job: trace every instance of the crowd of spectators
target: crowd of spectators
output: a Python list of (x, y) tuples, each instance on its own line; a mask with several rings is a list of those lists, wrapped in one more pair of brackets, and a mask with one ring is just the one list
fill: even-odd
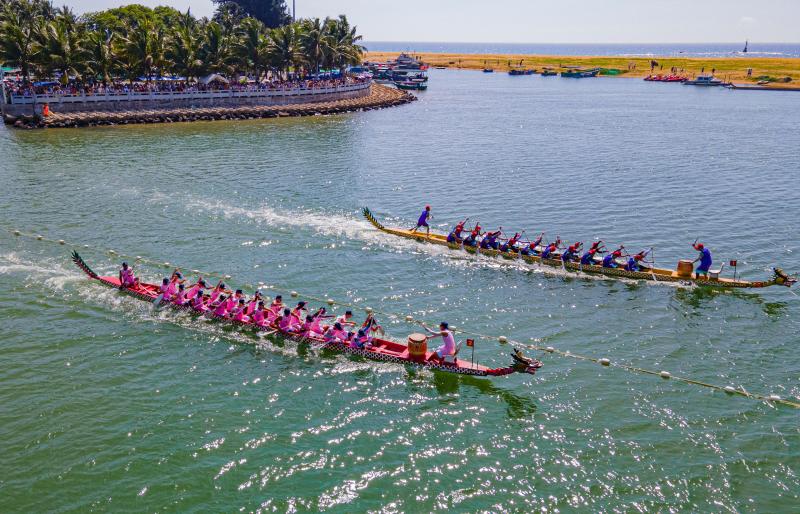
[(12, 96), (30, 97), (35, 95), (40, 96), (101, 96), (110, 95), (121, 96), (130, 93), (191, 93), (214, 92), (254, 92), (283, 91), (301, 89), (318, 89), (367, 82), (370, 78), (347, 76), (344, 77), (308, 78), (288, 80), (274, 78), (270, 80), (255, 81), (229, 82), (221, 77), (206, 83), (199, 81), (188, 81), (184, 79), (158, 79), (129, 82), (93, 83), (80, 83), (72, 82), (64, 86), (58, 82), (32, 82), (24, 83), (20, 80), (5, 79), (6, 102), (9, 103)]

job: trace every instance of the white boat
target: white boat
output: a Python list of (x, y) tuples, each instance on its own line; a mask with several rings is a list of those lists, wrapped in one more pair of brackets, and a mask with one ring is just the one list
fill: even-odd
[(714, 77), (713, 75), (699, 75), (696, 79), (684, 81), (684, 85), (710, 86), (720, 86), (724, 85), (723, 81)]

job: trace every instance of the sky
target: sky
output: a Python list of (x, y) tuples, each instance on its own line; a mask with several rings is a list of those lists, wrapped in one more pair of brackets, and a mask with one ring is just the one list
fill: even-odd
[[(747, 39), (758, 42), (800, 42), (800, 0), (477, 0), (296, 0), (298, 17), (324, 17), (345, 14), (367, 41), (483, 42), (528, 43), (667, 43), (738, 42)], [(190, 7), (195, 16), (211, 16), (214, 8), (210, 0), (55, 0), (56, 5), (66, 4), (79, 13), (134, 3), (151, 6), (170, 5), (183, 11)]]

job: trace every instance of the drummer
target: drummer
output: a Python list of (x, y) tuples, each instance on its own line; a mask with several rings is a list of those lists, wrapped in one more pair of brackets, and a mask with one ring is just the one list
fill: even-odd
[(450, 330), (447, 322), (442, 322), (439, 326), (439, 332), (435, 331), (423, 324), (422, 326), (430, 335), (426, 336), (428, 341), (437, 337), (442, 337), (443, 343), (434, 353), (441, 360), (445, 358), (443, 357), (455, 355), (456, 349), (456, 344), (452, 330)]

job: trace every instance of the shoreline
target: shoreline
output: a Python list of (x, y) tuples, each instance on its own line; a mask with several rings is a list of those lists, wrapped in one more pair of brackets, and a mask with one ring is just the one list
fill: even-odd
[[(668, 57), (664, 58), (609, 56), (572, 56), (517, 54), (474, 54), (415, 52), (414, 56), (432, 67), (442, 66), (453, 69), (471, 69), (482, 70), (485, 66), (504, 73), (514, 67), (520, 67), (539, 70), (546, 67), (557, 69), (567, 66), (581, 66), (587, 68), (601, 68), (622, 70), (616, 77), (643, 78), (651, 74), (650, 69), (651, 59), (659, 63), (652, 74), (669, 74), (672, 67), (684, 70), (683, 74), (691, 77), (714, 70), (717, 77), (727, 81), (755, 85), (759, 77), (768, 76), (777, 79), (789, 77), (791, 82), (773, 84), (770, 88), (791, 85), (800, 88), (800, 58), (748, 57), (711, 57), (707, 58), (689, 57)], [(395, 58), (402, 52), (365, 52), (365, 61), (384, 61)], [(748, 78), (747, 69), (752, 69), (752, 76)]]
[(64, 128), (156, 123), (227, 120), (327, 115), (385, 108), (407, 104), (416, 100), (416, 96), (404, 91), (377, 84), (371, 84), (369, 95), (348, 99), (276, 105), (248, 105), (224, 107), (197, 107), (115, 111), (93, 111), (53, 113), (44, 118), (37, 116), (4, 117), (5, 124), (21, 129), (48, 128)]

